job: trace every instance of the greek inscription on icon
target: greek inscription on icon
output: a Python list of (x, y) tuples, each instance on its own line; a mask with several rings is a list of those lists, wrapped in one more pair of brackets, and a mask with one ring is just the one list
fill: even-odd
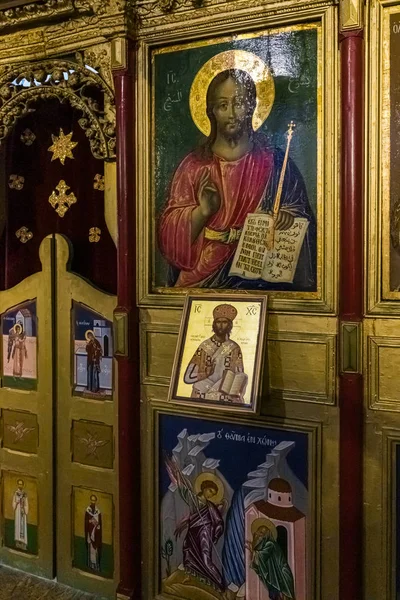
[(212, 327), (214, 334), (200, 345), (193, 356), (186, 370), (183, 382), (194, 385), (191, 397), (217, 401), (226, 401), (236, 403), (244, 403), (244, 394), (248, 380), (247, 376), (244, 370), (242, 350), (238, 344), (230, 338), (234, 320), (237, 315), (237, 310), (229, 304), (221, 304), (214, 309)]
[(74, 375), (75, 393), (99, 399), (106, 399), (112, 396), (113, 343), (112, 336), (112, 323), (97, 313), (78, 303), (74, 303), (75, 339), (74, 364), (75, 362)]
[(201, 404), (223, 405), (236, 410), (255, 410), (261, 361), (266, 307), (265, 298), (256, 299), (249, 296), (241, 296), (229, 297), (229, 301), (221, 295), (219, 300), (204, 297), (201, 301), (196, 297), (188, 296), (183, 315), (170, 389), (170, 399), (180, 401), (185, 399)]
[[(155, 78), (170, 72), (180, 59), (179, 91), (169, 90), (166, 98), (162, 87), (155, 85), (155, 135), (156, 173), (154, 185), (158, 218), (158, 252), (155, 263), (155, 287), (245, 289), (288, 291), (315, 291), (317, 284), (317, 182), (318, 74), (309, 57), (317, 52), (318, 30), (311, 26), (297, 31), (269, 31), (267, 36), (252, 39), (251, 53), (246, 39), (233, 47), (229, 42), (219, 47), (227, 48), (201, 63), (202, 46), (168, 53), (154, 53)], [(174, 121), (187, 122), (187, 133), (179, 155), (179, 143), (172, 130)], [(189, 66), (195, 52), (200, 69), (191, 72)], [(194, 128), (198, 129), (204, 138), (196, 144)], [(305, 162), (305, 151), (310, 160)]]
[[(217, 435), (222, 423), (178, 416), (160, 415), (160, 555), (161, 586), (163, 592), (186, 600), (190, 598), (219, 600), (247, 598), (253, 600), (306, 600), (308, 587), (307, 548), (306, 524), (308, 515), (307, 435), (300, 433), (235, 425), (235, 433), (242, 442), (237, 452), (231, 441)], [(251, 438), (271, 440), (272, 449), (252, 444)]]

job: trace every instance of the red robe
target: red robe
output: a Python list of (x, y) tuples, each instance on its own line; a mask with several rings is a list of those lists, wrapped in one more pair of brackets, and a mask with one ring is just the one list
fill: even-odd
[(175, 172), (167, 205), (161, 217), (159, 231), (160, 248), (169, 263), (181, 270), (175, 285), (179, 287), (196, 287), (206, 278), (219, 270), (233, 255), (237, 246), (237, 242), (228, 244), (218, 241), (205, 239), (203, 230), (192, 245), (191, 240), (191, 213), (198, 205), (197, 197), (198, 183), (202, 170), (207, 166), (210, 170), (210, 178), (218, 189), (221, 200), (220, 209), (208, 220), (207, 227), (218, 232), (225, 232), (233, 228), (238, 229), (243, 227), (247, 214), (253, 212), (259, 207), (274, 171), (274, 150), (256, 147), (237, 161), (227, 161), (215, 155), (205, 159), (193, 151), (180, 164)]

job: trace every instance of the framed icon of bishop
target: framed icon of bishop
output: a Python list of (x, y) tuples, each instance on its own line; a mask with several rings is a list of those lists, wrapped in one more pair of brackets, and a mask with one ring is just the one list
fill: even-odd
[(169, 392), (169, 400), (176, 402), (229, 411), (246, 411), (255, 412), (259, 404), (258, 399), (263, 363), (263, 350), (265, 338), (266, 310), (266, 298), (247, 296), (193, 296), (189, 295), (185, 303)]

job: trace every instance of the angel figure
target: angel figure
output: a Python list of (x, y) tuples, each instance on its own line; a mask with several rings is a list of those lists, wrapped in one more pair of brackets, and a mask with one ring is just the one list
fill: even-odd
[(28, 358), (28, 354), (26, 346), (26, 335), (23, 330), (23, 326), (21, 322), (17, 322), (10, 330), (8, 339), (7, 362), (9, 362), (11, 357), (13, 360), (13, 376), (18, 377), (22, 377), (24, 360)]
[(202, 473), (197, 477), (193, 487), (189, 479), (184, 475), (175, 461), (166, 456), (165, 463), (171, 482), (178, 487), (180, 495), (189, 508), (189, 512), (177, 525), (175, 532), (176, 539), (186, 530), (186, 534), (183, 543), (183, 563), (186, 573), (197, 577), (221, 592), (225, 590), (223, 575), (213, 561), (213, 550), (224, 531), (223, 511), (227, 501), (223, 498), (224, 490), (223, 483), (214, 473), (206, 472)]

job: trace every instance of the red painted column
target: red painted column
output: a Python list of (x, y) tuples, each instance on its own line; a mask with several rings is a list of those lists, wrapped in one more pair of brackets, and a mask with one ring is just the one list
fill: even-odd
[(139, 344), (138, 310), (136, 304), (136, 209), (135, 200), (134, 91), (134, 51), (129, 47), (127, 69), (114, 71), (117, 126), (117, 186), (118, 208), (118, 306), (117, 311), (125, 311), (128, 315), (129, 329), (129, 357), (118, 357), (118, 390), (119, 430), (118, 434), (119, 450), (119, 536), (120, 558), (120, 581), (117, 592), (127, 598), (140, 598), (140, 572), (141, 564), (140, 541), (140, 435), (140, 415)]
[[(341, 148), (341, 210), (340, 291), (340, 321), (361, 322), (363, 315), (363, 102), (363, 55), (364, 47), (362, 31), (354, 31), (341, 36), (340, 42), (341, 58), (341, 79), (342, 83), (341, 102), (342, 139)], [(361, 374), (342, 373), (340, 377), (340, 563), (339, 596), (341, 600), (352, 600), (362, 598), (363, 544), (362, 525), (363, 505), (362, 501), (363, 479), (363, 380)]]

